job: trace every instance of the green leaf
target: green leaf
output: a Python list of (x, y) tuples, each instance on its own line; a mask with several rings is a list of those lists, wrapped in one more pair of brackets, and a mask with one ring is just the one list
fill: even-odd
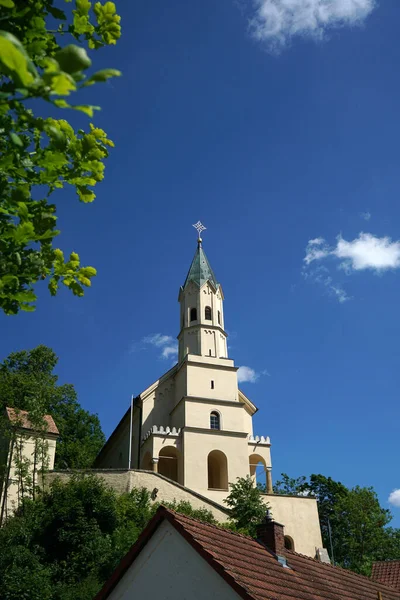
[(21, 139), (16, 133), (12, 132), (10, 132), (10, 138), (13, 144), (18, 147), (22, 148), (23, 147), (23, 143)]
[(52, 125), (46, 125), (45, 128), (46, 133), (47, 133), (56, 147), (60, 149), (64, 148), (66, 145), (66, 139), (64, 133), (58, 128)]
[(48, 6), (47, 9), (50, 14), (55, 18), (61, 20), (66, 20), (66, 16), (64, 12), (64, 11), (52, 6)]
[(3, 285), (9, 285), (13, 283), (17, 284), (18, 286), (19, 281), (18, 277), (17, 277), (14, 275), (4, 275), (0, 280)]
[(22, 202), (19, 202), (18, 205), (18, 216), (19, 216), (21, 220), (28, 220), (29, 216), (29, 212), (26, 203)]
[(30, 61), (24, 50), (22, 45), (16, 37), (5, 31), (0, 31), (0, 62), (3, 67), (3, 71), (13, 79), (15, 80), (18, 86), (28, 87), (34, 82), (34, 77), (31, 72), (29, 72)]
[(58, 230), (47, 230), (45, 233), (39, 236), (38, 237), (39, 240), (42, 240), (51, 239), (55, 237), (60, 234), (60, 231)]
[(85, 49), (76, 45), (72, 44), (63, 48), (55, 54), (55, 58), (59, 64), (62, 71), (70, 74), (84, 70), (91, 66), (91, 60), (88, 56)]
[(20, 244), (30, 242), (35, 236), (35, 232), (34, 227), (32, 222), (25, 222), (20, 224), (14, 229), (13, 233), (13, 237), (16, 242)]
[(96, 196), (93, 191), (83, 186), (77, 186), (77, 192), (80, 199), (82, 201), (85, 203), (89, 203), (93, 201), (96, 197)]
[(61, 73), (54, 75), (51, 80), (51, 85), (52, 89), (51, 93), (54, 93), (60, 95), (69, 95), (71, 91), (76, 91), (76, 84), (73, 78), (67, 73), (61, 71)]
[(74, 108), (69, 104), (63, 99), (57, 99), (53, 102), (57, 107), (64, 108)]
[(37, 297), (33, 291), (26, 291), (18, 292), (14, 297), (17, 301), (22, 302), (34, 302), (37, 298)]
[(122, 75), (123, 74), (119, 71), (115, 69), (104, 69), (99, 71), (94, 74), (85, 82), (84, 86), (88, 86), (91, 85), (96, 82), (104, 82), (113, 77), (118, 77)]
[(100, 110), (100, 106), (86, 105), (76, 105), (70, 107), (73, 108), (86, 114), (90, 117), (93, 117), (93, 114), (95, 110)]
[(35, 306), (34, 306), (27, 304), (21, 304), (20, 306), (21, 310), (25, 311), (26, 312), (31, 312), (35, 311)]
[(11, 0), (0, 0), (0, 6), (3, 6), (7, 8), (13, 8), (14, 6), (14, 2)]

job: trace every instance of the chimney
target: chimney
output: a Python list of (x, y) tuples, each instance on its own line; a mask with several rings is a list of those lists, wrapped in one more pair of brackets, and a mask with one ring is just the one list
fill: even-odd
[(268, 509), (265, 518), (261, 523), (257, 525), (257, 539), (261, 542), (274, 553), (279, 556), (285, 553), (284, 529), (283, 525), (274, 521)]

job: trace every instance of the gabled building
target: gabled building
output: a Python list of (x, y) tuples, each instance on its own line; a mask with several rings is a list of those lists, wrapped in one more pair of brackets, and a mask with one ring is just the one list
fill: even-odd
[(166, 600), (256, 600), (400, 600), (400, 592), (347, 570), (322, 563), (317, 560), (298, 554), (284, 547), (284, 527), (268, 518), (258, 527), (258, 540), (175, 513), (161, 506), (132, 548), (122, 560), (94, 600), (129, 600), (133, 598), (148, 600), (159, 598)]

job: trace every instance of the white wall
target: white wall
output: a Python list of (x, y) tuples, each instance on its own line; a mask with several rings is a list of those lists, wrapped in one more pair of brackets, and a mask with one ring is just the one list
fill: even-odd
[(158, 598), (164, 600), (234, 600), (239, 600), (240, 596), (234, 591), (222, 577), (215, 572), (212, 568), (172, 526), (169, 522), (163, 521), (116, 587), (109, 596), (109, 600), (154, 600)]

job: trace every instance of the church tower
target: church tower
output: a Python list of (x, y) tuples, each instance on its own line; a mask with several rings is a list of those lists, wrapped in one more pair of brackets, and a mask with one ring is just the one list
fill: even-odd
[(184, 284), (181, 288), (179, 293), (181, 330), (178, 337), (179, 345), (179, 362), (181, 362), (187, 354), (199, 355), (204, 357), (227, 358), (227, 335), (224, 329), (223, 302), (223, 293), (221, 285), (218, 283), (202, 246), (202, 240), (199, 235), (197, 248)]

